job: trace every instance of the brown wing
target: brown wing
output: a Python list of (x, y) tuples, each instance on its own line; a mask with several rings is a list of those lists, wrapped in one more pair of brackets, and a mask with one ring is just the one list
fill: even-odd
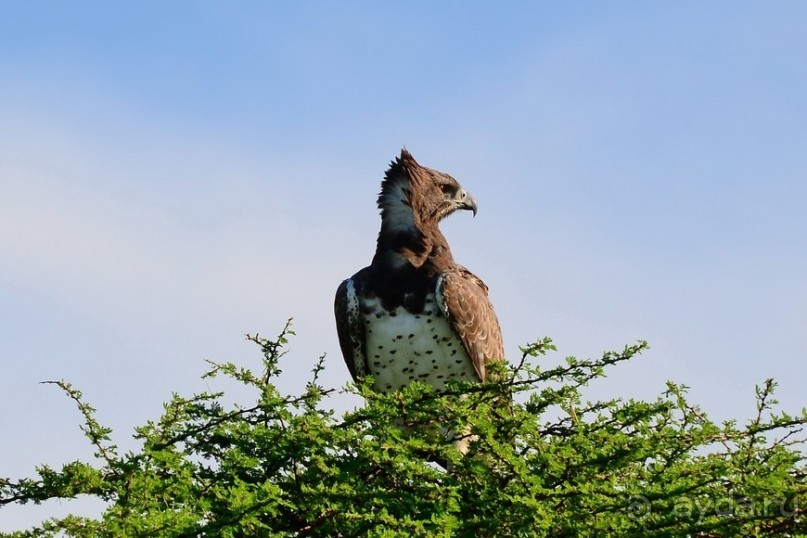
[(481, 380), (485, 380), (487, 376), (486, 365), (490, 360), (504, 360), (503, 339), (498, 319), (488, 296), (488, 288), (481, 280), (462, 266), (443, 272), (438, 283), (437, 295), (442, 297), (441, 306), (463, 344), (465, 349), (472, 361), (475, 369)]
[(359, 302), (354, 283), (354, 279), (349, 279), (342, 282), (337, 291), (334, 306), (337, 332), (343, 357), (354, 381), (367, 374), (365, 350), (365, 337), (360, 315)]

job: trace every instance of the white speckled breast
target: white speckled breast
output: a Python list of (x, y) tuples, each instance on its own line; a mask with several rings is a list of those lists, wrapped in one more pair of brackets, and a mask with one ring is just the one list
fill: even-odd
[(384, 310), (379, 299), (362, 300), (361, 310), (366, 332), (365, 348), (367, 357), (368, 373), (374, 377), (374, 388), (381, 393), (400, 389), (414, 380), (419, 380), (431, 385), (438, 390), (444, 389), (449, 380), (477, 381), (478, 377), (464, 348), (435, 301), (434, 293), (426, 297), (426, 306), (421, 314), (410, 314), (402, 306), (391, 312)]

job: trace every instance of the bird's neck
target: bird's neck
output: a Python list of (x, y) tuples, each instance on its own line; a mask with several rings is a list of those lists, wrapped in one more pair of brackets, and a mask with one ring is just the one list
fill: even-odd
[(378, 200), (382, 222), (373, 263), (389, 267), (393, 269), (408, 266), (419, 268), (430, 259), (439, 258), (444, 261), (453, 261), (447, 242), (439, 228), (437, 221), (417, 215), (413, 208), (411, 200), (412, 187), (409, 182), (403, 178), (388, 178), (382, 186), (382, 192)]
[(382, 213), (382, 223), (377, 242), (377, 247), (373, 262), (377, 264), (382, 264), (393, 269), (406, 266), (411, 266), (417, 269), (430, 260), (452, 261), (451, 254), (448, 244), (436, 222), (418, 223), (408, 206), (395, 208), (387, 208)]

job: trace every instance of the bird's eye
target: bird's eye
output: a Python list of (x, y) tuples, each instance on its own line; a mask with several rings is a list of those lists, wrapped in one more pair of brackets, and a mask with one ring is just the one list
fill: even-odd
[(450, 194), (453, 190), (451, 185), (447, 184), (441, 184), (439, 187), (442, 193), (445, 194)]

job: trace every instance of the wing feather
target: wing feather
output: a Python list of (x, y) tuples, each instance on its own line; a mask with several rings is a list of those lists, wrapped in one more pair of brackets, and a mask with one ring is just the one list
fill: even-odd
[(367, 374), (367, 369), (365, 351), (365, 335), (359, 311), (359, 302), (353, 279), (347, 279), (341, 283), (337, 290), (334, 305), (337, 331), (341, 350), (346, 364), (354, 381)]
[(491, 361), (504, 359), (503, 339), (499, 322), (488, 296), (488, 289), (482, 280), (463, 267), (458, 266), (442, 273), (437, 284), (437, 293), (440, 305), (463, 344), (480, 379), (484, 381), (487, 376), (486, 364)]

